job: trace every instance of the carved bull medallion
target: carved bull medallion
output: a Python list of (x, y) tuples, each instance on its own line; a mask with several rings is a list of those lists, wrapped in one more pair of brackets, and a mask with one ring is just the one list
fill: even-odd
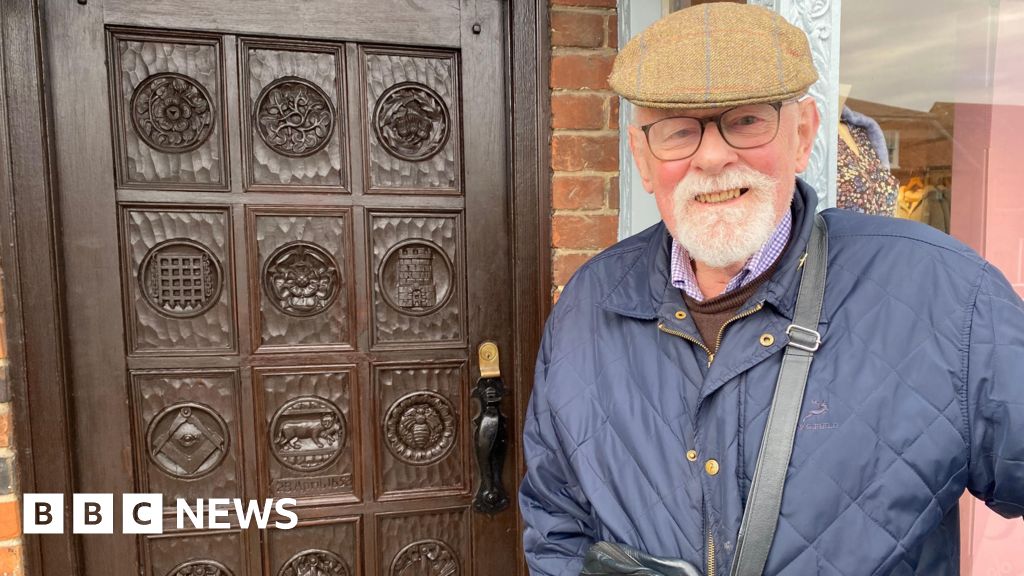
[(332, 464), (339, 455), (346, 441), (346, 425), (343, 414), (332, 402), (317, 396), (301, 396), (290, 400), (281, 406), (274, 415), (270, 427), (272, 452), (281, 464), (291, 469), (302, 472), (310, 472), (323, 469)]

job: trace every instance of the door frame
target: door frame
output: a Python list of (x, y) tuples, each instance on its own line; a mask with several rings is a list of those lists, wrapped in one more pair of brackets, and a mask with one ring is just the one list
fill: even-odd
[[(6, 382), (0, 374), (0, 401), (12, 402), (17, 465), (18, 493), (49, 492), (72, 494), (75, 490), (75, 462), (71, 439), (74, 412), (65, 369), (67, 335), (61, 262), (63, 258), (58, 186), (61, 176), (54, 167), (53, 124), (43, 46), (48, 29), (41, 15), (40, 0), (6, 0), (0, 3), (0, 259), (7, 337), (8, 371)], [(513, 265), (514, 344), (512, 388), (516, 397), (513, 432), (521, 431), (532, 383), (534, 362), (544, 322), (551, 307), (549, 129), (548, 67), (550, 54), (547, 1), (511, 0), (503, 3), (507, 39), (504, 64), (509, 109), (507, 174), (509, 183)], [(40, 575), (81, 575), (78, 538), (70, 533), (44, 536), (23, 535), (23, 556), (27, 573)], [(515, 476), (522, 477), (525, 468), (521, 451), (514, 455)], [(525, 562), (520, 561), (519, 574), (526, 574)], [(517, 557), (522, 558), (520, 541), (517, 545)]]

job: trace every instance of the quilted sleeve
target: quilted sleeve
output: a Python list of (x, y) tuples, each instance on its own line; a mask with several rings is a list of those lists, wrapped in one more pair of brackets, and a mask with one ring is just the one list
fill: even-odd
[(987, 266), (979, 285), (971, 322), (967, 372), (968, 420), (970, 439), (969, 490), (996, 512), (1007, 518), (1021, 517), (1024, 513), (1024, 304), (1004, 277), (991, 266)]
[(534, 386), (525, 422), (523, 444), (527, 472), (520, 488), (519, 502), (525, 525), (524, 538), (524, 550), (531, 576), (576, 576), (581, 572), (583, 554), (596, 541), (590, 505), (582, 491), (560, 441), (555, 416), (547, 400), (548, 387), (556, 383), (548, 379), (558, 377), (550, 371), (550, 359), (553, 321), (549, 319), (536, 367)]

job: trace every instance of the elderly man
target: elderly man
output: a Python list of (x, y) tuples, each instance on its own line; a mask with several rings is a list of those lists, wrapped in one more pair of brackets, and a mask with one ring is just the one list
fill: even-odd
[[(655, 195), (663, 222), (606, 250), (586, 264), (567, 285), (546, 326), (523, 438), (528, 472), (520, 490), (525, 552), (532, 574), (576, 575), (586, 552), (598, 540), (624, 544), (653, 555), (686, 560), (708, 575), (729, 573), (783, 355), (815, 219), (816, 192), (794, 176), (806, 167), (820, 120), (814, 102), (804, 95), (816, 77), (805, 35), (773, 12), (752, 6), (722, 3), (692, 7), (666, 17), (629, 42), (618, 56), (610, 80), (615, 90), (638, 107), (629, 142), (646, 189)], [(827, 279), (817, 332), (822, 336), (806, 384), (766, 574), (958, 574), (959, 557), (958, 500), (965, 488), (1008, 519), (1024, 515), (1024, 304), (999, 272), (958, 241), (916, 223), (827, 209)]]

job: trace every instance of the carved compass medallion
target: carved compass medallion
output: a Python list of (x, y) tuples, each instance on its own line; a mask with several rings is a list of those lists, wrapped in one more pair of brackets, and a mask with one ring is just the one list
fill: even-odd
[(263, 277), (269, 299), (276, 308), (285, 314), (302, 317), (319, 314), (331, 306), (339, 292), (340, 276), (337, 264), (331, 255), (318, 246), (305, 242), (297, 241), (283, 245), (273, 252), (264, 265)]
[(220, 563), (208, 560), (200, 560), (186, 562), (172, 569), (166, 576), (233, 576), (232, 572)]
[(167, 316), (182, 318), (195, 317), (205, 312), (217, 302), (221, 293), (222, 277), (220, 263), (208, 248), (192, 240), (176, 239), (162, 242), (150, 249), (140, 265), (139, 278), (143, 297), (156, 311)]
[(457, 429), (456, 412), (449, 400), (438, 393), (426, 391), (420, 391), (408, 394), (395, 401), (388, 410), (384, 418), (384, 440), (388, 448), (395, 457), (404, 462), (414, 465), (428, 465), (443, 459), (454, 446)]
[(304, 157), (312, 155), (326, 146), (334, 130), (335, 112), (327, 95), (319, 86), (305, 79), (290, 76), (278, 79), (265, 87), (256, 99), (253, 122), (261, 139), (272, 150), (282, 155), (292, 157)]
[(441, 151), (449, 138), (450, 128), (450, 115), (441, 97), (426, 85), (414, 82), (402, 82), (388, 88), (378, 99), (374, 110), (372, 123), (379, 141), (390, 154), (402, 160), (417, 162), (428, 159)]
[(437, 540), (421, 540), (408, 545), (399, 552), (393, 561), (389, 572), (390, 576), (456, 576), (461, 573), (455, 552), (445, 543)]
[(346, 563), (337, 555), (328, 551), (313, 549), (297, 554), (287, 561), (279, 571), (277, 576), (349, 576), (350, 572)]
[(382, 295), (387, 304), (404, 315), (423, 316), (433, 313), (445, 305), (453, 293), (452, 287), (454, 278), (451, 262), (443, 250), (434, 243), (424, 240), (415, 239), (402, 242), (390, 248), (381, 261), (378, 280)]
[(214, 113), (211, 96), (200, 83), (185, 75), (174, 73), (158, 73), (146, 78), (135, 88), (130, 101), (130, 114), (133, 125), (138, 135), (149, 146), (164, 153), (183, 153), (197, 149), (208, 139), (213, 129)]
[(149, 426), (147, 440), (149, 456), (158, 467), (171, 476), (184, 479), (196, 479), (212, 471), (227, 456), (229, 434), (227, 424), (216, 412), (201, 404), (190, 402), (183, 402), (167, 407), (154, 417)]
[(346, 425), (343, 414), (334, 404), (318, 396), (302, 396), (290, 400), (281, 406), (273, 416), (270, 427), (272, 448), (275, 457), (286, 467), (301, 472), (309, 472), (326, 468), (339, 456), (346, 439)]

